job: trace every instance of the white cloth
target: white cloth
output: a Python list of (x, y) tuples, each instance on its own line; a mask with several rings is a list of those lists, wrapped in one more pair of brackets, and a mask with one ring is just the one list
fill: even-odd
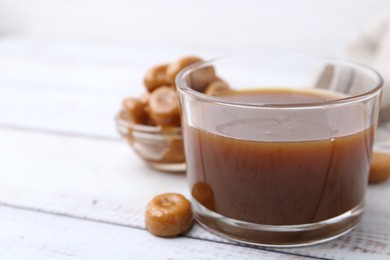
[(377, 70), (382, 76), (384, 80), (384, 88), (383, 90), (381, 107), (382, 113), (385, 109), (388, 114), (390, 107), (390, 14), (386, 15), (366, 27), (358, 38), (349, 45), (347, 49), (347, 54), (350, 59), (361, 62), (370, 66)]

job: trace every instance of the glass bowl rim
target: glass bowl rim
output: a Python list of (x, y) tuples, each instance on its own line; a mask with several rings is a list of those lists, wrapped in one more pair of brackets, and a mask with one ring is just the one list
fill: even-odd
[[(163, 126), (155, 126), (138, 124), (130, 122), (120, 117), (122, 112), (123, 114), (123, 110), (120, 110), (115, 117), (116, 124), (120, 127), (124, 127), (127, 129), (131, 129), (135, 131), (140, 132), (152, 134), (159, 134), (164, 135), (181, 136), (182, 131), (181, 127), (173, 126), (161, 127)], [(120, 128), (119, 127), (119, 131), (122, 132)]]

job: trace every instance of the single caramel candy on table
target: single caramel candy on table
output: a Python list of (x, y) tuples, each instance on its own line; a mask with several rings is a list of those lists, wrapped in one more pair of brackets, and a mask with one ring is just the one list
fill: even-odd
[(155, 197), (148, 203), (145, 214), (145, 224), (148, 231), (157, 236), (168, 237), (176, 236), (181, 234), (187, 231), (191, 226), (193, 221), (192, 216), (192, 211), (190, 202), (186, 199), (183, 195), (174, 193), (165, 193)]
[(370, 183), (375, 183), (383, 181), (389, 178), (390, 176), (390, 152), (385, 152), (374, 150), (372, 154), (370, 169), (369, 180)]
[(168, 64), (163, 64), (151, 68), (147, 71), (144, 77), (144, 84), (146, 88), (149, 92), (152, 92), (159, 87), (169, 85), (171, 84), (169, 78), (168, 80), (167, 72)]
[(150, 116), (156, 125), (165, 126), (180, 126), (180, 119), (179, 102), (177, 94), (172, 88), (167, 86), (164, 86), (157, 89), (150, 95), (149, 102), (149, 112)]

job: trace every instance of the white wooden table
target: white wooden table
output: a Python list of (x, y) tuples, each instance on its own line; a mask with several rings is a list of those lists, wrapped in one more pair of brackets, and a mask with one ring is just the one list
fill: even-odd
[[(158, 172), (147, 167), (120, 138), (115, 128), (114, 117), (123, 98), (130, 95), (137, 96), (144, 91), (141, 85), (144, 71), (152, 65), (191, 53), (210, 58), (219, 54), (244, 49), (254, 51), (262, 43), (262, 47), (269, 47), (275, 42), (274, 49), (280, 49), (281, 45), (277, 40), (255, 37), (248, 41), (242, 38), (232, 42), (221, 49), (217, 48), (229, 34), (228, 30), (223, 30), (208, 42), (193, 42), (187, 38), (178, 43), (168, 39), (175, 34), (170, 32), (161, 39), (163, 43), (160, 47), (123, 37), (123, 44), (113, 43), (107, 44), (65, 40), (50, 36), (50, 29), (37, 31), (33, 23), (24, 37), (12, 35), (0, 37), (0, 259), (297, 259), (304, 258), (327, 259), (390, 259), (390, 181), (368, 187), (366, 211), (362, 222), (350, 233), (336, 240), (316, 246), (291, 249), (269, 249), (247, 246), (223, 239), (208, 232), (196, 224), (189, 233), (177, 238), (165, 239), (155, 237), (145, 230), (143, 215), (146, 204), (154, 195), (165, 192), (177, 192), (189, 195), (185, 175)], [(343, 28), (337, 31), (336, 24), (342, 19), (343, 11), (338, 10), (332, 24), (321, 27), (323, 35), (311, 36), (312, 41), (302, 45), (308, 37), (302, 38), (307, 32), (304, 18), (295, 23), (302, 26), (299, 35), (292, 36), (295, 31), (277, 32), (282, 40), (286, 32), (292, 38), (290, 47), (282, 50), (304, 51), (309, 46), (315, 46), (308, 50), (333, 55), (342, 55), (346, 37), (333, 42), (330, 37), (342, 36), (344, 31), (357, 28), (345, 23)], [(351, 19), (359, 20), (368, 5), (360, 4)], [(28, 16), (28, 9), (40, 9), (29, 3), (22, 14)], [(380, 9), (384, 1), (377, 0), (371, 9)], [(311, 16), (312, 18), (324, 10), (321, 5)], [(15, 7), (19, 1), (7, 2), (8, 6)], [(43, 23), (42, 13), (38, 12), (39, 18), (36, 23)], [(327, 16), (333, 9), (329, 8), (322, 17)], [(230, 3), (225, 6), (233, 10), (235, 6)], [(260, 15), (267, 15), (268, 10), (262, 10)], [(270, 25), (258, 24), (263, 29)], [(211, 36), (210, 31), (202, 36)], [(50, 2), (41, 0), (51, 7)], [(318, 44), (325, 39), (324, 45)], [(164, 22), (173, 22), (171, 18)], [(285, 9), (282, 14), (288, 15)]]

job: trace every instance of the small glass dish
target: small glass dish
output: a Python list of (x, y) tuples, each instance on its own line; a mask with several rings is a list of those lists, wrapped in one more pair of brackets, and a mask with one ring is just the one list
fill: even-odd
[(174, 172), (184, 172), (186, 169), (183, 143), (181, 127), (168, 127), (154, 126), (135, 124), (126, 119), (124, 112), (120, 111), (116, 118), (116, 122), (117, 128), (122, 137), (127, 140), (130, 145), (135, 152), (137, 154), (149, 165), (153, 168), (161, 171)]

